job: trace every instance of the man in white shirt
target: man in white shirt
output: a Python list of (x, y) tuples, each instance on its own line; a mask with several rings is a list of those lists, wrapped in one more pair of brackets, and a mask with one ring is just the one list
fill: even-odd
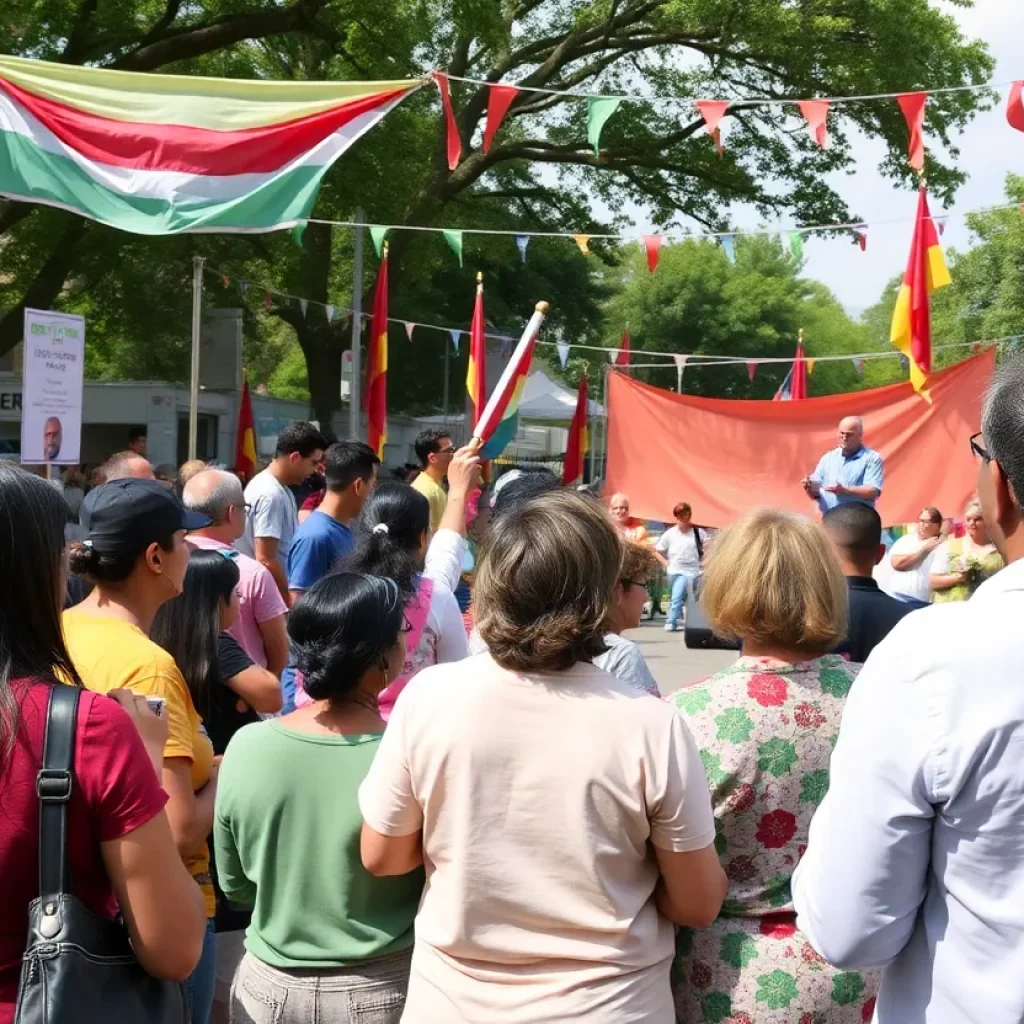
[(908, 534), (896, 540), (889, 552), (890, 566), (894, 571), (887, 581), (885, 589), (892, 596), (902, 601), (928, 603), (930, 596), (929, 578), (935, 550), (942, 544), (942, 515), (936, 507), (928, 507), (922, 510), (918, 520), (916, 534)]
[(669, 597), (669, 610), (664, 630), (668, 632), (675, 632), (681, 619), (688, 584), (699, 574), (705, 539), (698, 527), (692, 525), (692, 508), (687, 502), (681, 502), (674, 507), (673, 515), (677, 523), (665, 531), (658, 540), (655, 547), (656, 555), (667, 569)]
[(299, 484), (315, 473), (328, 443), (311, 423), (299, 422), (286, 427), (278, 437), (274, 458), (266, 469), (254, 476), (245, 489), (244, 495), (248, 510), (244, 534), (236, 542), (237, 549), (260, 563), (270, 571), (284, 600), (289, 601), (287, 577), (288, 556), (298, 523), (296, 501), (289, 488)]
[(792, 880), (799, 927), (814, 947), (833, 964), (844, 969), (884, 969), (875, 1015), (878, 1024), (1017, 1024), (1024, 1019), (1024, 750), (1024, 509), (1024, 357), (1004, 362), (996, 372), (985, 402), (982, 433), (969, 439), (979, 462), (978, 486), (985, 522), (1008, 567), (981, 585), (970, 601), (937, 605), (905, 617), (871, 655), (849, 694), (831, 766), (829, 790), (811, 825), (808, 849)]

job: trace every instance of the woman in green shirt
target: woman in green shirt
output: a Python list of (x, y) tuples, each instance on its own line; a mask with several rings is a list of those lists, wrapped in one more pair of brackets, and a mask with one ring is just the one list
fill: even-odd
[(973, 500), (965, 507), (964, 518), (966, 528), (964, 537), (949, 539), (934, 555), (930, 569), (930, 581), (933, 603), (944, 603), (968, 600), (982, 583), (1003, 568), (1005, 563), (989, 537), (979, 501)]
[(403, 601), (393, 580), (341, 571), (328, 575), (308, 590), (290, 612), (288, 630), (312, 704), (285, 717), (247, 725), (232, 738), (222, 762), (215, 813), (214, 838), (218, 878), (227, 899), (253, 908), (245, 939), (246, 955), (237, 971), (231, 993), (231, 1019), (256, 1024), (390, 1024), (399, 1020), (404, 1006), (413, 939), (413, 923), (424, 881), (422, 868), (398, 877), (374, 878), (363, 867), (360, 855), (361, 816), (356, 796), (378, 747), (385, 726), (377, 712), (377, 696), (402, 670), (405, 658)]

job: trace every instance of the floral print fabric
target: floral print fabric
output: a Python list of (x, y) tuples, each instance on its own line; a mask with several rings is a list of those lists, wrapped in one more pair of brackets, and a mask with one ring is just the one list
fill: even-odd
[(878, 976), (832, 969), (814, 950), (796, 928), (789, 879), (806, 846), (810, 821), (828, 786), (828, 764), (839, 728), (844, 701), (858, 669), (838, 656), (832, 655), (795, 665), (746, 657), (699, 685), (681, 690), (667, 698), (681, 712), (697, 743), (711, 788), (716, 824), (716, 846), (729, 880), (729, 891), (718, 920), (706, 931), (680, 930), (672, 976), (678, 1020), (684, 1024), (856, 1024), (872, 1019)]

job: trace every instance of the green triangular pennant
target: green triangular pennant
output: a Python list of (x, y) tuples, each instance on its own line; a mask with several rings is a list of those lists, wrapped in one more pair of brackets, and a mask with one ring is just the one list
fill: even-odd
[(389, 231), (389, 227), (376, 225), (370, 225), (369, 230), (378, 258), (381, 256), (383, 243)]
[(458, 259), (461, 268), (463, 265), (463, 232), (460, 230), (453, 230), (445, 229), (442, 233), (449, 246)]
[(301, 221), (293, 227), (290, 233), (293, 241), (295, 245), (301, 248), (303, 243), (303, 236), (307, 225), (307, 221)]
[(617, 98), (599, 98), (591, 98), (588, 102), (588, 116), (587, 139), (589, 144), (593, 147), (595, 155), (599, 154), (599, 145), (601, 132), (607, 120), (617, 109), (620, 104), (621, 100)]
[(800, 262), (803, 257), (803, 252), (804, 242), (802, 232), (795, 230), (789, 230), (787, 234), (790, 252), (796, 262)]

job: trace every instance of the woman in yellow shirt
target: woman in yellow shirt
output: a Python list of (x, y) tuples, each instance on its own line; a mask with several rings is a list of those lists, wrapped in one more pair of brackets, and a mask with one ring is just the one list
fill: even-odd
[(182, 859), (204, 894), (209, 926), (201, 960), (187, 983), (192, 1024), (207, 1024), (212, 1003), (215, 967), (215, 947), (212, 927), (215, 905), (210, 875), (207, 839), (211, 831), (217, 771), (212, 746), (203, 729), (186, 684), (172, 657), (147, 637), (155, 614), (160, 605), (180, 594), (189, 558), (185, 532), (209, 525), (209, 518), (185, 510), (176, 496), (161, 483), (140, 479), (119, 479), (95, 489), (84, 500), (79, 518), (87, 538), (70, 553), (70, 569), (94, 585), (87, 599), (63, 614), (65, 641), (77, 671), (87, 689), (104, 693), (121, 688), (163, 699), (163, 712), (168, 724), (161, 783), (169, 796), (166, 812)]

